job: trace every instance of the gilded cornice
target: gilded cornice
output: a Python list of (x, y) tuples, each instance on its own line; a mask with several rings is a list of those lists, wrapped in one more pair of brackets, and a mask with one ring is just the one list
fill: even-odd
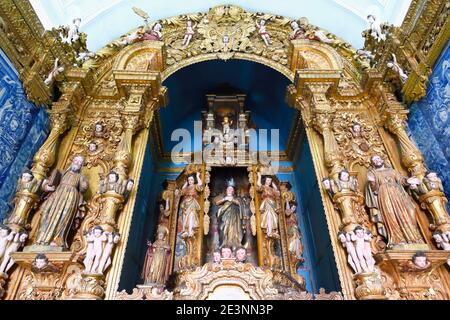
[[(59, 86), (60, 91), (64, 91), (65, 82), (68, 80), (66, 76), (67, 72), (71, 69), (75, 61), (76, 52), (72, 46), (62, 43), (59, 33), (57, 29), (46, 31), (41, 23), (29, 1), (21, 0), (4, 0), (0, 2), (0, 47), (6, 54), (14, 65), (18, 72), (28, 98), (35, 103), (39, 105), (45, 104), (48, 105), (52, 102), (53, 90), (53, 85), (45, 85), (44, 80), (54, 68), (55, 60), (58, 59), (60, 65), (64, 67), (64, 71), (58, 77), (54, 83)], [(84, 50), (85, 38), (81, 41), (82, 45), (80, 50)]]

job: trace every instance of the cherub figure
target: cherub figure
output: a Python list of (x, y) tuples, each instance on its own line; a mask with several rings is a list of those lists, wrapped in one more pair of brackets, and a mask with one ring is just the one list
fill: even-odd
[(375, 19), (377, 18), (373, 15), (368, 15), (367, 18), (368, 24), (369, 22), (369, 30), (372, 37), (378, 41), (385, 40), (386, 40), (386, 36), (383, 32), (380, 23)]
[(25, 170), (22, 174), (17, 184), (17, 191), (23, 191), (25, 190), (31, 192), (35, 192), (37, 191), (38, 183), (37, 179), (34, 177), (33, 173), (29, 170)]
[(431, 190), (435, 190), (443, 192), (444, 190), (443, 186), (442, 181), (438, 176), (436, 172), (428, 172), (424, 178), (423, 177), (423, 182), (427, 189), (431, 191)]
[(391, 55), (392, 55), (393, 60), (387, 63), (387, 67), (394, 71), (396, 73), (397, 73), (402, 83), (406, 82), (406, 81), (408, 78), (408, 76), (397, 62), (396, 56), (393, 52)]
[(300, 27), (298, 23), (295, 21), (294, 20), (291, 24), (292, 31), (289, 38), (291, 39), (289, 40), (305, 39), (307, 38), (306, 34), (306, 30), (302, 27)]
[(213, 255), (213, 262), (217, 264), (220, 264), (221, 262), (221, 253), (219, 249), (215, 249), (217, 250), (214, 250)]
[(162, 25), (158, 22), (153, 25), (153, 26), (150, 30), (146, 29), (144, 33), (140, 36), (139, 40), (146, 40), (157, 41), (161, 41), (163, 37), (162, 30)]
[(7, 273), (10, 268), (14, 265), (14, 261), (11, 257), (11, 254), (18, 251), (24, 244), (28, 236), (28, 234), (24, 232), (19, 232), (21, 233), (15, 233), (14, 238), (11, 243), (7, 248), (3, 257), (3, 259), (0, 266), (0, 273)]
[(119, 175), (115, 171), (111, 170), (105, 178), (100, 181), (99, 192), (101, 194), (102, 194), (109, 191), (113, 191), (119, 194), (120, 194), (121, 190), (121, 186), (119, 182)]
[(361, 267), (364, 272), (373, 272), (372, 266), (373, 267), (371, 251), (367, 252), (366, 243), (368, 241), (370, 241), (370, 237), (364, 230), (361, 226), (356, 226), (354, 231), (351, 235), (351, 239), (354, 243), (356, 253), (359, 263)]
[(94, 142), (90, 142), (88, 145), (88, 152), (90, 153), (94, 153), (96, 152), (98, 148), (96, 143)]
[(225, 245), (221, 247), (221, 258), (224, 259), (228, 259), (233, 258), (232, 248), (230, 246), (226, 245)]
[(327, 177), (326, 177), (322, 179), (322, 184), (324, 188), (327, 192), (332, 199), (337, 190), (335, 185), (333, 181)]
[(412, 260), (413, 265), (414, 263), (415, 269), (427, 269), (431, 266), (431, 262), (429, 261), (428, 260), (424, 252), (422, 251), (418, 251), (413, 255)]
[(14, 238), (15, 233), (11, 231), (11, 230), (8, 226), (2, 225), (0, 225), (0, 259), (3, 258), (4, 255), (8, 245)]
[(435, 231), (433, 234), (433, 238), (435, 241), (437, 245), (437, 247), (443, 250), (450, 251), (450, 245), (448, 237), (443, 233), (440, 231)]
[(94, 127), (93, 136), (96, 138), (103, 138), (105, 134), (105, 130), (104, 126), (101, 122), (97, 122)]
[(77, 58), (76, 56), (76, 61), (78, 65), (81, 65), (88, 60), (95, 57), (95, 53), (90, 51), (84, 51), (86, 52), (82, 52), (78, 53)]
[(123, 182), (123, 184), (120, 192), (124, 197), (126, 201), (129, 197), (129, 195), (130, 195), (134, 185), (134, 179), (128, 179)]
[(56, 79), (56, 77), (62, 73), (65, 69), (64, 66), (60, 65), (59, 64), (59, 58), (56, 58), (55, 60), (53, 69), (50, 72), (47, 77), (44, 81), (44, 83), (46, 86), (50, 86)]
[(103, 251), (104, 244), (108, 239), (107, 235), (104, 231), (102, 227), (96, 226), (86, 235), (86, 239), (88, 246), (86, 256), (83, 262), (85, 266), (84, 273), (96, 273), (98, 268)]
[(354, 245), (351, 239), (352, 235), (353, 232), (346, 233), (342, 231), (341, 231), (339, 232), (338, 233), (338, 237), (341, 242), (342, 246), (346, 249), (348, 257), (347, 260), (349, 264), (352, 268), (355, 274), (356, 273), (360, 273), (362, 269), (361, 269)]
[(350, 190), (356, 192), (357, 188), (357, 180), (353, 177), (351, 177), (348, 171), (344, 169), (339, 172), (338, 177), (336, 181), (336, 184), (338, 188), (339, 193), (340, 192), (344, 190)]
[(224, 35), (222, 38), (222, 42), (221, 45), (220, 50), (227, 51), (230, 49), (229, 44), (230, 44), (230, 40), (228, 35)]
[(79, 29), (81, 22), (81, 18), (77, 18), (73, 19), (72, 23), (68, 28), (68, 33), (67, 37), (62, 39), (62, 41), (66, 43), (71, 44), (77, 41), (80, 37), (79, 33)]
[(245, 247), (244, 247), (241, 246), (236, 249), (236, 262), (243, 263), (245, 263), (247, 258), (247, 252)]
[(97, 269), (99, 273), (103, 274), (106, 269), (110, 266), (111, 262), (111, 254), (114, 246), (119, 242), (120, 238), (120, 234), (116, 232), (112, 232), (107, 234), (107, 241), (104, 247), (102, 255)]
[(266, 46), (270, 46), (271, 44), (270, 35), (267, 33), (266, 28), (266, 21), (263, 19), (258, 23), (257, 19), (256, 22), (255, 22), (258, 29), (258, 32), (263, 40)]
[(193, 25), (191, 20), (188, 20), (187, 23), (185, 35), (183, 41), (183, 45), (185, 49), (189, 44), (193, 37), (195, 33), (194, 28), (195, 30), (196, 24)]
[(314, 36), (315, 40), (317, 40), (324, 43), (331, 44), (335, 42), (335, 40), (328, 37), (325, 33), (325, 32), (319, 29), (315, 30), (314, 31)]

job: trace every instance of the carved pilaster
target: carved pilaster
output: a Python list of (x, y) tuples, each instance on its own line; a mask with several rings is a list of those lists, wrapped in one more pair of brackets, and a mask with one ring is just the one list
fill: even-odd
[(407, 110), (394, 108), (396, 109), (392, 109), (386, 110), (384, 114), (385, 118), (384, 126), (392, 133), (397, 137), (401, 151), (403, 164), (407, 167), (409, 172), (416, 177), (423, 178), (426, 172), (426, 169), (423, 162), (424, 160), (422, 154), (408, 136), (405, 129), (406, 127)]
[(35, 155), (33, 159), (33, 165), (32, 172), (36, 179), (41, 180), (45, 178), (50, 167), (54, 164), (56, 157), (57, 145), (60, 137), (69, 127), (69, 114), (70, 110), (65, 103), (54, 103), (52, 110), (48, 111), (50, 116), (51, 130), (49, 135), (44, 143)]
[(334, 135), (332, 126), (332, 122), (334, 118), (334, 112), (330, 110), (326, 110), (316, 109), (314, 113), (314, 126), (316, 130), (322, 134), (324, 143), (324, 151), (325, 165), (329, 168), (330, 172), (330, 176), (334, 177), (342, 170), (343, 166), (342, 157), (337, 143)]

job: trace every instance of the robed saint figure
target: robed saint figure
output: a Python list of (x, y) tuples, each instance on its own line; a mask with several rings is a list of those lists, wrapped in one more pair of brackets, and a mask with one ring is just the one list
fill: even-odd
[(231, 247), (236, 248), (242, 245), (244, 230), (242, 221), (243, 219), (243, 209), (238, 198), (235, 195), (235, 188), (233, 178), (228, 183), (224, 197), (217, 201), (216, 203), (219, 207), (217, 214), (219, 224), (220, 246), (226, 245)]

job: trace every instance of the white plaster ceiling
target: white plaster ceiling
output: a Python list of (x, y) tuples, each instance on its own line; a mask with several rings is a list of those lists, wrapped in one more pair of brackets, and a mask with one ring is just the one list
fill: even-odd
[(80, 17), (82, 21), (80, 29), (88, 34), (88, 49), (95, 51), (102, 47), (111, 41), (142, 24), (142, 19), (135, 14), (131, 8), (135, 6), (143, 9), (148, 12), (152, 20), (160, 19), (187, 13), (206, 12), (211, 7), (224, 4), (238, 5), (248, 11), (271, 13), (291, 18), (307, 17), (310, 23), (326, 29), (347, 41), (356, 48), (363, 47), (362, 30), (367, 28), (366, 15), (373, 14), (381, 21), (386, 21), (396, 25), (400, 25), (412, 0), (270, 0), (191, 0), (187, 1), (173, 0), (75, 0), (30, 0), (45, 28), (49, 29), (56, 26), (69, 24), (73, 18)]

